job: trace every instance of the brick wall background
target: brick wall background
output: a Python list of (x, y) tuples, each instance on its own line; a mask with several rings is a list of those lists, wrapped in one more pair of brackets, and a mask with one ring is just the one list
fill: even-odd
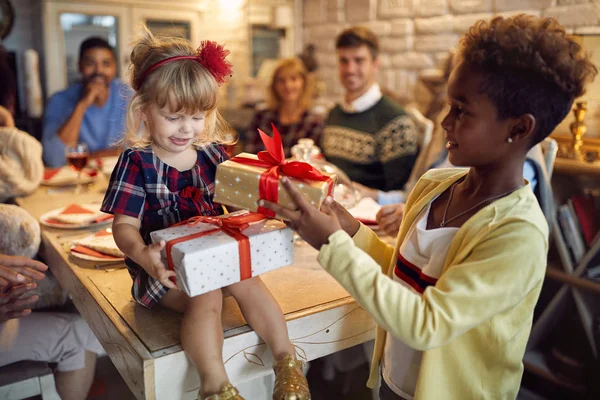
[(380, 84), (396, 93), (406, 101), (414, 101), (426, 97), (418, 81), (420, 76), (439, 76), (450, 49), (456, 46), (461, 35), (477, 20), (490, 18), (495, 15), (507, 16), (524, 13), (542, 16), (555, 17), (573, 33), (600, 33), (600, 0), (304, 0), (303, 5), (303, 36), (305, 43), (315, 43), (319, 49), (317, 55), (320, 63), (319, 78), (325, 82), (325, 95), (335, 99), (343, 93), (338, 77), (334, 42), (337, 34), (347, 27), (359, 24), (369, 27), (380, 36), (382, 69), (379, 76)]
[[(244, 91), (244, 84), (251, 74), (251, 49), (250, 26), (254, 24), (272, 24), (272, 7), (276, 5), (293, 5), (301, 22), (302, 34), (298, 36), (295, 49), (290, 49), (287, 53), (297, 53), (302, 44), (313, 43), (317, 45), (317, 56), (320, 63), (319, 77), (324, 83), (324, 95), (330, 99), (336, 99), (343, 93), (338, 78), (334, 43), (336, 35), (344, 28), (357, 24), (366, 25), (379, 35), (382, 45), (380, 83), (406, 101), (428, 102), (428, 92), (419, 81), (419, 77), (440, 75), (449, 50), (455, 46), (462, 33), (478, 19), (486, 19), (498, 14), (507, 16), (524, 12), (535, 15), (555, 17), (572, 32), (585, 34), (600, 33), (600, 0), (234, 0), (238, 6), (234, 13), (224, 0), (198, 0), (204, 7), (201, 18), (201, 36), (225, 43), (232, 52), (230, 57), (236, 72), (231, 86), (236, 89), (229, 96), (224, 93), (224, 99), (237, 100)], [(13, 0), (17, 18), (12, 33), (1, 43), (10, 50), (17, 50), (20, 56), (25, 49), (32, 48), (40, 53), (40, 76), (45, 89), (44, 56), (42, 22), (43, 0)], [(145, 0), (130, 3), (132, 7), (152, 7), (159, 0)], [(87, 3), (87, 0), (62, 0), (66, 2)], [(163, 0), (177, 5), (178, 0)]]

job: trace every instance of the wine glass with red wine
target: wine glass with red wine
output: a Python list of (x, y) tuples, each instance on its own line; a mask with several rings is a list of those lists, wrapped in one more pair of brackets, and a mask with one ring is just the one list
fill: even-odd
[(81, 188), (81, 177), (82, 171), (86, 166), (88, 162), (89, 156), (89, 151), (87, 145), (84, 143), (79, 143), (72, 146), (67, 146), (65, 149), (65, 154), (67, 163), (71, 166), (71, 168), (77, 172), (77, 185), (75, 191), (77, 194)]

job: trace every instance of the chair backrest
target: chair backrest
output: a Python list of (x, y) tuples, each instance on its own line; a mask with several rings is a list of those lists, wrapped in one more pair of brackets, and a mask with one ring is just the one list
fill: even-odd
[(419, 154), (415, 162), (408, 180), (404, 188), (405, 191), (410, 191), (422, 174), (426, 172), (427, 168), (428, 148), (430, 145), (434, 128), (434, 122), (426, 118), (415, 108), (407, 105), (404, 109), (413, 121), (418, 131), (418, 136)]
[(426, 149), (429, 144), (431, 140), (434, 127), (434, 123), (430, 120), (423, 116), (419, 110), (414, 107), (410, 106), (406, 106), (404, 109), (406, 113), (410, 116), (414, 123), (418, 131), (418, 142), (419, 148), (421, 152)]
[(541, 141), (540, 145), (543, 155), (546, 168), (549, 178), (553, 177), (552, 176), (553, 169), (558, 150), (558, 145), (556, 140), (549, 137)]
[(552, 231), (554, 223), (552, 221), (555, 216), (555, 209), (551, 183), (551, 177), (557, 152), (557, 142), (553, 139), (547, 138), (537, 145), (531, 148), (527, 155), (527, 159), (535, 165), (537, 184), (534, 193), (547, 220), (550, 228)]

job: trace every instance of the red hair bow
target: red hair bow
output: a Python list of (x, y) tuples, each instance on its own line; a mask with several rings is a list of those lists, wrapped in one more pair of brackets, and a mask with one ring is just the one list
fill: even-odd
[(225, 76), (232, 76), (232, 64), (225, 59), (231, 52), (218, 43), (211, 41), (202, 41), (195, 56), (177, 56), (168, 58), (160, 61), (154, 64), (143, 73), (139, 80), (136, 90), (139, 90), (145, 81), (149, 74), (161, 66), (169, 62), (179, 60), (195, 60), (211, 73), (219, 85), (226, 82)]
[(232, 75), (232, 64), (227, 61), (226, 58), (230, 53), (230, 51), (213, 41), (202, 41), (200, 47), (196, 50), (198, 51), (197, 60), (201, 64), (213, 75), (219, 85), (226, 81), (225, 77)]

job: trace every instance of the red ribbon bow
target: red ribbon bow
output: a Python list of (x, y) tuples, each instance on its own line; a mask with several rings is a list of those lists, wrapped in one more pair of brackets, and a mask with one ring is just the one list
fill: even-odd
[[(172, 257), (172, 247), (179, 243), (214, 234), (222, 231), (233, 238), (238, 242), (240, 261), (240, 280), (252, 278), (251, 265), (250, 244), (247, 236), (241, 232), (248, 228), (250, 223), (261, 221), (265, 219), (263, 215), (255, 213), (245, 213), (247, 214), (237, 215), (227, 217), (207, 216), (197, 216), (171, 226), (178, 226), (185, 225), (192, 226), (201, 223), (205, 223), (215, 225), (214, 229), (196, 233), (171, 240), (166, 243), (165, 249), (167, 257), (167, 262), (169, 270), (174, 270), (174, 265)], [(176, 283), (173, 276), (171, 280)]]
[[(331, 195), (333, 188), (333, 179), (323, 174), (308, 163), (297, 161), (285, 161), (284, 152), (281, 137), (275, 125), (271, 123), (273, 131), (273, 137), (271, 137), (258, 128), (258, 131), (265, 146), (266, 151), (257, 152), (258, 160), (237, 156), (230, 160), (236, 162), (247, 165), (265, 168), (268, 169), (260, 175), (259, 188), (259, 198), (276, 203), (278, 202), (278, 194), (279, 178), (281, 174), (286, 176), (304, 180), (328, 182), (328, 195)], [(271, 218), (275, 217), (275, 213), (268, 209), (259, 206), (257, 212)]]

